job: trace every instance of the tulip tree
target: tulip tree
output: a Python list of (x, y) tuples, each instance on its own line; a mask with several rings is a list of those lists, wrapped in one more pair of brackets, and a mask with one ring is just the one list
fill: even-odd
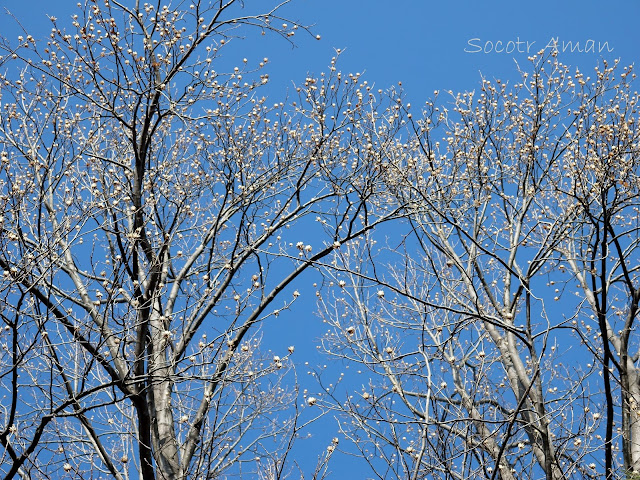
[(334, 59), (326, 76), (303, 78), (289, 102), (271, 104), (264, 95), (267, 59), (237, 59), (236, 67), (225, 67), (220, 53), (245, 30), (254, 29), (291, 41), (293, 34), (308, 35), (306, 27), (279, 17), (281, 5), (261, 11), (265, 3), (233, 1), (163, 4), (104, 0), (82, 4), (69, 22), (53, 18), (50, 36), (42, 41), (29, 33), (2, 42), (0, 89), (0, 259), (1, 345), (0, 361), (2, 472), (5, 478), (61, 478), (65, 474), (86, 478), (211, 478), (229, 474), (283, 478), (294, 468), (286, 459), (306, 419), (302, 421), (291, 360), (294, 350), (269, 353), (260, 343), (260, 328), (278, 328), (277, 316), (299, 301), (298, 279), (347, 242), (398, 216), (401, 209), (383, 203), (384, 184), (379, 162), (401, 124), (394, 98), (374, 97), (358, 76), (337, 73)]
[[(152, 3), (89, 0), (68, 20), (51, 18), (51, 33), (43, 40), (28, 32), (0, 42), (0, 470), (6, 478), (178, 478), (328, 478), (333, 456), (346, 452), (369, 477), (402, 479), (635, 478), (640, 473), (640, 342), (636, 327), (640, 299), (639, 258), (640, 124), (633, 69), (603, 63), (591, 76), (562, 64), (553, 50), (534, 54), (513, 83), (482, 79), (474, 92), (441, 94), (418, 109), (405, 102), (401, 90), (375, 88), (358, 74), (341, 74), (333, 57), (326, 74), (301, 76), (285, 102), (267, 99), (269, 59), (234, 53), (251, 30), (289, 42), (314, 35), (302, 23), (283, 18), (286, 4), (251, 1)], [(298, 381), (299, 367), (310, 355), (294, 346), (271, 352), (269, 342), (296, 308), (311, 323), (314, 309), (329, 328), (317, 347), (336, 362), (329, 368), (305, 367), (318, 383)], [(333, 429), (321, 453), (298, 447), (301, 437)], [(312, 283), (316, 297), (307, 298)]]
[(639, 261), (640, 121), (632, 69), (604, 64), (590, 77), (559, 62), (556, 52), (540, 52), (513, 85), (484, 79), (474, 93), (456, 94), (426, 104), (422, 115), (412, 119), (413, 134), (404, 145), (404, 154), (389, 161), (385, 171), (389, 193), (406, 208), (411, 227), (375, 248), (365, 240), (334, 253), (339, 268), (325, 273), (335, 281), (333, 291), (319, 300), (321, 315), (331, 327), (323, 343), (326, 354), (339, 358), (351, 368), (335, 382), (328, 373), (316, 373), (321, 386), (330, 390), (317, 404), (341, 418), (341, 430), (380, 478), (496, 479), (535, 478), (627, 478), (640, 470), (638, 407), (640, 403), (637, 324), (640, 293)]

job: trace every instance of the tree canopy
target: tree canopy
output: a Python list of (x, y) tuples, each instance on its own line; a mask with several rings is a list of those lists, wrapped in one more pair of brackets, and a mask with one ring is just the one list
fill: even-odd
[[(638, 96), (631, 67), (603, 64), (590, 77), (561, 63), (555, 51), (539, 51), (513, 83), (482, 79), (475, 92), (440, 94), (419, 107), (407, 103), (400, 88), (378, 89), (359, 74), (340, 73), (337, 52), (324, 74), (305, 76), (286, 101), (271, 103), (265, 93), (267, 59), (224, 69), (221, 53), (230, 39), (251, 28), (290, 40), (295, 33), (311, 34), (305, 26), (280, 16), (281, 8), (234, 1), (169, 5), (107, 0), (82, 3), (69, 23), (56, 20), (46, 41), (26, 33), (0, 44), (0, 392), (1, 470), (6, 478), (228, 478), (331, 478), (334, 454), (355, 455), (369, 478), (455, 479), (472, 478), (629, 478), (640, 470), (640, 346), (635, 327), (640, 299), (638, 194), (640, 187)], [(329, 329), (316, 343), (337, 368), (304, 367), (309, 352), (270, 352), (260, 332), (277, 328), (276, 317), (302, 308)], [(296, 449), (307, 432), (326, 431), (329, 422), (337, 435), (321, 453)], [(301, 299), (300, 286), (313, 273), (316, 302)], [(297, 377), (310, 369), (314, 382)]]

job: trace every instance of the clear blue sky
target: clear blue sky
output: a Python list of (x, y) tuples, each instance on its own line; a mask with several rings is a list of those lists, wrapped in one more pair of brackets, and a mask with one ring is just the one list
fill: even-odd
[[(366, 79), (383, 88), (402, 81), (410, 101), (421, 103), (431, 96), (434, 90), (470, 90), (477, 86), (481, 73), (486, 76), (507, 79), (514, 76), (516, 60), (522, 65), (526, 64), (527, 46), (532, 54), (557, 37), (561, 50), (564, 42), (579, 43), (582, 50), (588, 40), (593, 40), (595, 52), (571, 53), (569, 43), (560, 58), (565, 63), (579, 66), (582, 70), (592, 69), (602, 57), (611, 60), (619, 57), (624, 65), (640, 61), (640, 42), (637, 37), (637, 21), (640, 16), (640, 2), (631, 0), (602, 3), (589, 0), (518, 2), (487, 0), (480, 1), (374, 0), (293, 0), (282, 13), (305, 25), (315, 25), (312, 32), (322, 35), (320, 42), (305, 34), (295, 37), (299, 47), (294, 49), (284, 40), (253, 35), (236, 45), (238, 60), (244, 57), (270, 57), (273, 95), (280, 95), (295, 81), (302, 82), (308, 71), (318, 73), (326, 68), (336, 48), (346, 49), (339, 68), (352, 72), (366, 71)], [(50, 27), (44, 14), (50, 13), (62, 20), (72, 14), (78, 0), (0, 0), (0, 6), (11, 11), (27, 26), (46, 33)], [(3, 14), (0, 18), (0, 31), (9, 37), (16, 25)], [(496, 54), (496, 46), (506, 51)], [(493, 42), (493, 51), (485, 53), (492, 46), (486, 42)]]
[[(402, 82), (409, 101), (419, 105), (432, 96), (435, 90), (471, 90), (477, 87), (481, 74), (489, 78), (515, 79), (517, 61), (524, 67), (528, 57), (557, 38), (561, 61), (589, 72), (604, 58), (610, 61), (619, 58), (624, 65), (640, 62), (640, 42), (637, 37), (640, 2), (630, 0), (604, 3), (581, 0), (523, 2), (483, 0), (479, 1), (373, 0), (295, 0), (283, 10), (284, 15), (302, 24), (313, 25), (313, 33), (322, 35), (320, 41), (301, 34), (296, 39), (298, 47), (293, 49), (285, 40), (250, 34), (248, 38), (227, 51), (229, 61), (236, 64), (244, 57), (251, 59), (270, 57), (271, 95), (277, 99), (284, 97), (294, 82), (303, 82), (307, 72), (318, 73), (326, 68), (337, 47), (345, 50), (338, 67), (343, 71), (366, 72), (365, 79), (383, 88)], [(0, 0), (0, 7), (11, 11), (35, 38), (45, 37), (51, 27), (44, 14), (54, 15), (62, 21), (74, 13), (77, 0)], [(308, 300), (280, 321), (291, 328), (279, 330), (273, 349), (282, 352), (290, 342), (311, 347), (313, 339), (322, 333), (322, 325), (313, 325), (315, 317), (309, 309), (315, 309), (313, 290), (308, 284), (301, 292)], [(14, 21), (3, 13), (0, 17), (0, 34), (14, 40), (19, 33)], [(332, 470), (340, 472), (350, 461), (344, 458), (333, 465)], [(304, 360), (304, 347), (296, 351), (297, 360)], [(327, 445), (327, 439), (318, 439), (318, 445)], [(590, 46), (594, 51), (578, 52)]]
[[(341, 68), (352, 71), (366, 71), (368, 80), (383, 88), (401, 80), (411, 101), (421, 102), (435, 90), (465, 90), (475, 88), (481, 76), (507, 78), (512, 77), (515, 71), (515, 61), (526, 65), (526, 46), (532, 54), (547, 45), (552, 38), (558, 38), (561, 49), (563, 42), (580, 42), (582, 50), (589, 39), (594, 40), (596, 52), (605, 41), (609, 45), (601, 53), (570, 53), (570, 47), (560, 56), (562, 62), (590, 70), (602, 57), (611, 60), (619, 57), (624, 65), (640, 60), (640, 42), (637, 37), (637, 20), (640, 16), (640, 2), (633, 1), (598, 3), (594, 1), (544, 1), (532, 2), (483, 1), (452, 1), (398, 0), (394, 2), (375, 0), (328, 0), (322, 1), (300, 0), (290, 9), (304, 21), (317, 24), (315, 30), (323, 36), (319, 43), (305, 42), (296, 52), (274, 56), (277, 68), (286, 68), (285, 78), (300, 78), (296, 69), (317, 71), (325, 65), (334, 48), (346, 48)], [(496, 53), (496, 45), (498, 49), (515, 50), (511, 53)], [(508, 45), (509, 41), (522, 43)]]

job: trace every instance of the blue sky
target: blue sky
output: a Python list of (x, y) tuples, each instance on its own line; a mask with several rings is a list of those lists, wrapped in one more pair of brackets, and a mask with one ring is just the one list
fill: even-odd
[[(257, 60), (269, 56), (270, 93), (275, 99), (283, 98), (294, 83), (302, 83), (308, 72), (318, 73), (325, 70), (336, 48), (345, 49), (338, 68), (351, 72), (366, 72), (365, 79), (383, 89), (401, 81), (409, 102), (419, 105), (432, 96), (435, 90), (475, 90), (482, 76), (507, 80), (517, 77), (516, 62), (526, 69), (527, 58), (557, 38), (561, 61), (589, 73), (603, 59), (610, 61), (620, 58), (622, 65), (640, 62), (640, 43), (637, 38), (637, 22), (640, 17), (640, 1), (608, 2), (606, 6), (594, 1), (540, 1), (536, 2), (478, 1), (457, 1), (397, 0), (393, 2), (378, 0), (295, 0), (282, 11), (285, 16), (306, 25), (312, 25), (313, 34), (321, 34), (321, 41), (300, 33), (296, 49), (282, 39), (250, 34), (246, 40), (237, 42), (226, 53), (229, 63), (238, 64), (243, 57)], [(45, 14), (57, 16), (61, 21), (74, 13), (76, 0), (32, 1), (0, 0), (0, 7), (10, 10), (36, 39), (46, 36), (50, 27)], [(322, 333), (322, 325), (313, 325), (314, 296), (310, 281), (301, 290), (307, 301), (301, 302), (289, 315), (277, 320), (291, 327), (280, 331), (273, 348), (281, 352), (291, 343), (311, 345), (315, 337)], [(5, 15), (0, 15), (0, 30), (5, 37), (14, 38), (19, 34), (16, 24)], [(304, 349), (296, 350), (297, 360), (304, 361)], [(349, 462), (344, 459), (334, 467), (338, 471)], [(514, 52), (496, 52), (496, 47)], [(327, 439), (334, 435), (330, 430)], [(593, 51), (583, 51), (592, 46)], [(326, 445), (326, 438), (319, 443)]]
[[(367, 79), (383, 88), (401, 81), (410, 99), (421, 103), (436, 90), (474, 90), (482, 74), (488, 77), (508, 78), (513, 76), (517, 62), (524, 66), (527, 57), (526, 46), (532, 54), (544, 47), (555, 37), (562, 51), (564, 41), (567, 47), (560, 59), (564, 62), (585, 69), (592, 68), (602, 57), (611, 60), (619, 57), (623, 64), (636, 63), (640, 57), (639, 41), (635, 40), (635, 23), (640, 16), (640, 2), (609, 2), (606, 8), (596, 2), (554, 1), (525, 2), (483, 1), (433, 2), (413, 0), (400, 0), (394, 3), (378, 0), (331, 0), (323, 1), (301, 0), (291, 6), (292, 16), (308, 24), (315, 24), (314, 31), (322, 35), (321, 42), (303, 41), (296, 51), (285, 49), (273, 54), (274, 82), (285, 84), (309, 70), (318, 72), (326, 65), (335, 48), (345, 49), (341, 64), (343, 70), (366, 71)], [(594, 40), (596, 53), (572, 53), (568, 42), (579, 43), (583, 51), (589, 39)], [(495, 53), (498, 40), (508, 50), (508, 41), (521, 42), (519, 49), (523, 52)], [(476, 53), (464, 52), (478, 50), (477, 44), (484, 50)], [(598, 54), (599, 42), (605, 48)]]
[[(584, 43), (590, 39), (600, 42), (607, 42), (613, 50), (604, 56), (609, 59), (620, 58), (624, 64), (638, 61), (640, 52), (634, 34), (640, 12), (640, 2), (609, 2), (606, 8), (596, 2), (572, 1), (555, 2), (546, 0), (537, 2), (475, 1), (437, 2), (400, 0), (392, 3), (385, 1), (348, 1), (330, 0), (322, 2), (302, 1), (297, 5), (303, 19), (309, 16), (323, 38), (319, 45), (304, 46), (295, 56), (313, 68), (330, 54), (331, 47), (347, 48), (342, 67), (352, 70), (366, 70), (369, 78), (380, 86), (402, 81), (409, 96), (418, 100), (435, 89), (465, 90), (475, 88), (481, 72), (488, 77), (508, 77), (514, 75), (514, 60), (524, 64), (528, 53), (468, 53), (464, 50), (477, 50), (467, 45), (470, 39), (484, 47), (487, 41), (502, 41), (504, 45), (509, 41), (530, 42), (532, 53), (544, 47), (551, 39)], [(565, 62), (585, 68), (593, 66), (601, 57), (598, 53), (566, 53), (560, 58)]]
[[(308, 71), (318, 73), (326, 68), (337, 47), (344, 50), (339, 67), (348, 72), (366, 72), (366, 79), (383, 88), (402, 82), (410, 101), (420, 103), (432, 96), (434, 90), (472, 90), (477, 86), (481, 74), (489, 78), (512, 78), (516, 70), (515, 62), (525, 65), (528, 54), (524, 51), (529, 44), (531, 53), (543, 48), (554, 38), (558, 39), (562, 62), (585, 69), (593, 68), (601, 58), (612, 60), (620, 57), (622, 64), (638, 63), (640, 50), (636, 34), (637, 20), (640, 16), (640, 2), (628, 1), (607, 2), (606, 6), (594, 1), (556, 1), (546, 0), (536, 2), (478, 1), (456, 1), (398, 0), (394, 2), (379, 0), (294, 0), (282, 10), (284, 15), (305, 25), (313, 25), (313, 33), (322, 35), (320, 41), (303, 34), (294, 37), (298, 45), (295, 49), (282, 39), (251, 35), (228, 51), (229, 60), (236, 63), (244, 57), (259, 59), (267, 55), (271, 61), (270, 75), (273, 96), (283, 95), (293, 82), (303, 81)], [(0, 0), (0, 5), (13, 13), (28, 27), (45, 32), (50, 28), (45, 16), (48, 12), (62, 19), (72, 15), (77, 0), (33, 1)], [(584, 50), (588, 40), (593, 40), (595, 52), (571, 53), (570, 42)], [(3, 33), (9, 36), (15, 25), (4, 14), (0, 19)], [(512, 53), (495, 53), (497, 42), (505, 49), (516, 48)], [(563, 42), (567, 48), (562, 52)]]

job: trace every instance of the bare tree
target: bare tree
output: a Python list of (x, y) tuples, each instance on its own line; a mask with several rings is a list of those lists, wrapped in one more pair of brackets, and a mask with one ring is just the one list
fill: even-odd
[(634, 336), (638, 307), (638, 191), (640, 184), (638, 95), (631, 89), (632, 70), (617, 71), (606, 64), (590, 78), (559, 63), (554, 55), (540, 53), (515, 85), (483, 80), (478, 92), (453, 95), (449, 105), (428, 103), (421, 118), (412, 120), (413, 133), (404, 145), (404, 154), (388, 159), (385, 170), (387, 186), (398, 203), (409, 208), (407, 225), (382, 241), (380, 232), (335, 253), (336, 268), (326, 271), (334, 290), (320, 299), (320, 312), (331, 328), (324, 341), (325, 352), (344, 361), (350, 370), (336, 381), (319, 372), (316, 377), (327, 391), (319, 405), (341, 418), (341, 429), (379, 478), (548, 478), (622, 478), (638, 469), (638, 343)]
[[(477, 92), (453, 95), (447, 104), (427, 103), (418, 119), (397, 90), (375, 90), (358, 75), (341, 75), (333, 58), (328, 74), (306, 77), (287, 102), (270, 103), (264, 94), (266, 60), (241, 59), (225, 73), (221, 53), (249, 27), (285, 38), (310, 32), (302, 25), (279, 16), (285, 2), (257, 12), (241, 1), (134, 5), (106, 0), (86, 2), (67, 26), (53, 18), (50, 38), (39, 43), (27, 32), (0, 45), (0, 320), (0, 443), (3, 449), (0, 471), (8, 478), (86, 477), (187, 479), (232, 476), (280, 479), (294, 473), (293, 446), (301, 431), (325, 413), (336, 414), (340, 433), (320, 455), (310, 478), (327, 478), (331, 456), (342, 449), (359, 456), (378, 478), (505, 479), (633, 478), (640, 470), (640, 342), (635, 334), (640, 299), (638, 193), (640, 187), (638, 95), (633, 92), (633, 72), (605, 65), (590, 78), (559, 63), (553, 53), (535, 55), (515, 85), (483, 80)], [(299, 282), (312, 267), (326, 276), (316, 292), (321, 316), (330, 328), (322, 342), (325, 352), (344, 363), (344, 373), (317, 370), (320, 393), (300, 393), (293, 363), (294, 347), (273, 353), (261, 344), (261, 329), (278, 328), (277, 317), (299, 300)]]
[[(290, 470), (285, 461), (302, 426), (289, 357), (294, 351), (268, 353), (260, 348), (259, 326), (290, 307), (299, 296), (295, 283), (305, 271), (344, 245), (400, 214), (403, 208), (380, 200), (387, 195), (380, 162), (402, 124), (396, 103), (380, 103), (357, 75), (341, 76), (332, 62), (330, 74), (301, 83), (290, 104), (269, 104), (260, 89), (268, 80), (263, 61), (245, 60), (225, 74), (218, 65), (220, 52), (246, 28), (254, 27), (286, 38), (307, 29), (279, 17), (279, 7), (251, 14), (252, 2), (179, 2), (175, 5), (107, 0), (86, 2), (66, 27), (53, 17), (50, 38), (38, 42), (28, 33), (1, 45), (0, 189), (1, 345), (0, 361), (2, 472), (5, 478), (59, 478), (66, 472), (85, 478), (214, 478), (224, 474), (282, 479)], [(314, 477), (324, 477), (329, 456), (323, 454)]]
[(638, 339), (634, 335), (640, 297), (638, 271), (638, 243), (640, 238), (638, 216), (640, 166), (638, 156), (640, 132), (638, 126), (638, 93), (631, 91), (630, 79), (636, 76), (627, 68), (616, 79), (614, 67), (605, 66), (596, 72), (597, 82), (583, 87), (583, 95), (591, 99), (573, 114), (577, 117), (577, 124), (567, 156), (567, 179), (559, 188), (577, 214), (570, 239), (564, 242), (560, 250), (570, 267), (571, 277), (583, 291), (585, 315), (595, 322), (596, 342), (601, 345), (598, 354), (606, 399), (606, 474), (612, 478), (614, 461), (614, 435), (620, 437), (624, 471), (633, 474), (640, 472), (640, 424), (637, 419), (640, 402), (639, 351)]

